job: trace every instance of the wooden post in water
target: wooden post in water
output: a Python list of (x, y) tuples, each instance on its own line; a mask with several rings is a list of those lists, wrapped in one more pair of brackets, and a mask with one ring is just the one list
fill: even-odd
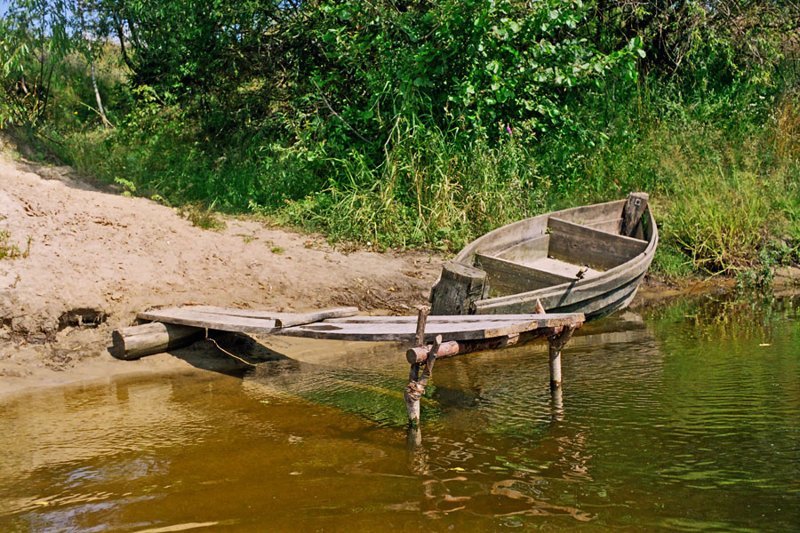
[(549, 357), (550, 387), (551, 391), (555, 391), (561, 388), (562, 383), (561, 360), (561, 351), (570, 339), (575, 329), (575, 326), (563, 326), (556, 329), (553, 335), (548, 337), (549, 347)]
[(550, 389), (553, 390), (560, 389), (562, 382), (561, 354), (561, 350), (551, 342), (549, 346), (549, 362), (550, 384)]
[[(414, 362), (410, 364), (409, 381), (404, 394), (404, 399), (406, 404), (409, 427), (414, 428), (418, 427), (420, 416), (420, 400), (425, 388), (420, 386), (420, 373), (421, 363)], [(418, 313), (415, 340), (417, 345), (425, 346), (424, 335), (428, 315), (430, 311), (430, 307), (426, 306), (418, 306)]]

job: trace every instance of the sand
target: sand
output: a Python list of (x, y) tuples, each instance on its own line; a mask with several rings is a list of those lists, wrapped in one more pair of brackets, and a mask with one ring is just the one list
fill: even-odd
[(174, 209), (144, 198), (126, 197), (117, 190), (81, 179), (71, 168), (30, 163), (6, 148), (0, 152), (0, 230), (10, 233), (8, 243), (30, 252), (21, 258), (0, 260), (0, 396), (44, 386), (110, 377), (129, 372), (157, 373), (191, 368), (184, 360), (172, 357), (149, 357), (134, 363), (115, 360), (107, 351), (112, 330), (134, 323), (136, 313), (152, 307), (192, 303), (282, 311), (303, 311), (339, 305), (355, 305), (362, 310), (412, 314), (414, 305), (424, 303), (441, 267), (442, 257), (432, 253), (355, 251), (348, 253), (326, 243), (322, 237), (280, 229), (251, 218), (224, 217), (225, 230), (215, 231), (195, 227)]

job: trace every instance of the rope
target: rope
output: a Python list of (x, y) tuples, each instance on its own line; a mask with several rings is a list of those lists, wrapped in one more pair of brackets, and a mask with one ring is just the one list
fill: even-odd
[(211, 342), (218, 350), (227, 355), (239, 361), (244, 364), (256, 369), (257, 365), (245, 360), (242, 358), (228, 351), (223, 348), (212, 338), (206, 337), (205, 341)]

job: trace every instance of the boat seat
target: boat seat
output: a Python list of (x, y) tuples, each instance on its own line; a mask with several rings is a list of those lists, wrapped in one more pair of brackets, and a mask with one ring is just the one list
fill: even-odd
[(486, 255), (491, 255), (509, 261), (524, 264), (532, 259), (547, 258), (548, 254), (550, 239), (550, 235), (546, 234), (542, 234), (523, 241), (496, 254), (486, 253)]
[(524, 265), (536, 270), (560, 276), (571, 280), (580, 279), (589, 279), (597, 276), (602, 273), (585, 265), (578, 265), (552, 258), (546, 257), (529, 261)]
[(559, 219), (551, 216), (547, 224), (550, 237), (549, 256), (567, 263), (585, 264), (597, 270), (608, 270), (624, 263), (644, 252), (648, 245), (646, 241), (620, 235), (613, 234), (597, 229)]
[(614, 235), (620, 235), (623, 221), (622, 217), (616, 216), (618, 217), (582, 224), (587, 227), (591, 228)]
[(475, 257), (475, 266), (486, 272), (486, 282), (492, 295), (498, 295), (513, 294), (531, 291), (565, 283), (577, 281), (583, 277), (600, 275), (597, 270), (585, 269), (580, 278), (577, 274), (582, 267), (546, 257), (540, 257), (524, 263), (486, 255), (478, 253)]

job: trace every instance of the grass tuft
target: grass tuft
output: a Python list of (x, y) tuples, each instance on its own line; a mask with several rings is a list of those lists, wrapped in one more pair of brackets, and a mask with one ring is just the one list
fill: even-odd
[(16, 244), (11, 242), (11, 235), (9, 231), (5, 230), (0, 230), (0, 260), (6, 259), (11, 260), (29, 257), (32, 241), (32, 237), (29, 236), (24, 251)]
[(191, 222), (193, 226), (208, 230), (217, 231), (221, 231), (226, 228), (226, 224), (224, 220), (220, 219), (218, 214), (213, 210), (213, 206), (205, 207), (201, 204), (188, 204), (179, 209), (179, 214)]

